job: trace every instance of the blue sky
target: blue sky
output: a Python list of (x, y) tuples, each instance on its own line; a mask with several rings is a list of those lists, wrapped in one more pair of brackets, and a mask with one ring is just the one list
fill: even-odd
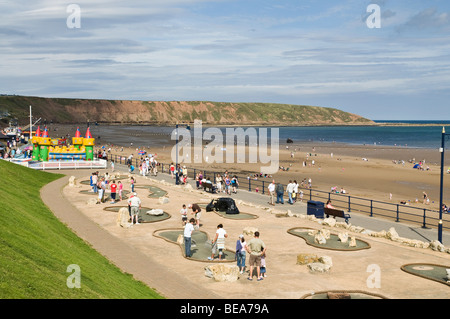
[[(387, 0), (372, 1), (356, 0), (333, 1), (323, 0), (270, 1), (264, 0), (136, 0), (62, 1), (58, 0), (12, 1), (0, 0), (0, 93), (52, 97), (147, 100), (203, 100), (237, 102), (263, 102), (301, 104), (333, 107), (374, 119), (450, 119), (450, 0), (417, 1)], [(80, 7), (80, 28), (69, 28), (67, 6), (73, 3)], [(368, 28), (369, 4), (376, 4), (380, 9), (381, 28)]]

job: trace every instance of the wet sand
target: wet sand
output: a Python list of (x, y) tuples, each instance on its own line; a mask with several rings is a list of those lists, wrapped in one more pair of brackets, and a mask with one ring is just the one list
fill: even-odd
[[(292, 144), (280, 143), (279, 158), (279, 166), (290, 169), (286, 171), (277, 171), (272, 177), (263, 179), (269, 183), (272, 179), (286, 184), (291, 180), (296, 180), (300, 183), (304, 179), (312, 179), (313, 190), (331, 191), (331, 187), (344, 188), (349, 195), (353, 196), (395, 203), (406, 201), (412, 206), (437, 210), (439, 205), (440, 163), (440, 154), (438, 150), (374, 145), (351, 145), (335, 143), (310, 143)], [(148, 132), (148, 126), (145, 132), (138, 126), (132, 127), (106, 126), (98, 125), (90, 128), (98, 149), (105, 144), (106, 149), (111, 148), (111, 154), (127, 157), (132, 153), (135, 158), (139, 158), (138, 151), (143, 149), (149, 153), (157, 154), (158, 162), (168, 164), (175, 161), (170, 154), (176, 142), (169, 137), (173, 129), (154, 127)], [(248, 163), (248, 157), (246, 163), (205, 163), (186, 163), (186, 167), (211, 171), (222, 172), (229, 171), (246, 177), (250, 174), (259, 173), (262, 165), (258, 163)], [(61, 136), (67, 134), (73, 136), (78, 125), (55, 125), (50, 130), (51, 136)], [(444, 178), (444, 203), (450, 203), (450, 178)], [(429, 166), (429, 170), (421, 171), (413, 168), (413, 159), (417, 162), (425, 160), (425, 167)], [(423, 192), (427, 193), (430, 199), (430, 205), (423, 205)], [(86, 126), (80, 126), (80, 130), (83, 137), (86, 131)], [(405, 161), (403, 165), (392, 161)], [(448, 156), (446, 169), (450, 164)], [(249, 148), (245, 148), (248, 155)], [(303, 166), (305, 160), (307, 165)]]

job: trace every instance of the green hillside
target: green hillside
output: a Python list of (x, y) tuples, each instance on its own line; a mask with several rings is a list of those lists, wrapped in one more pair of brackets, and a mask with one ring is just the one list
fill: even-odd
[(49, 122), (60, 123), (83, 123), (87, 121), (94, 122), (132, 124), (136, 123), (145, 124), (153, 124), (172, 125), (178, 122), (192, 122), (197, 119), (205, 124), (218, 125), (224, 124), (231, 125), (290, 125), (294, 126), (305, 125), (369, 125), (374, 123), (370, 120), (363, 117), (334, 108), (302, 105), (267, 103), (242, 103), (199, 101), (141, 101), (85, 99), (50, 98), (2, 95), (0, 99), (0, 114), (9, 113), (11, 118), (17, 118), (20, 123), (29, 123), (29, 106), (32, 106), (33, 116)]
[[(40, 196), (40, 189), (46, 184), (62, 176), (38, 171), (0, 160), (0, 180), (2, 184), (0, 195), (2, 205), (0, 212), (0, 299), (134, 299), (145, 298), (154, 299), (162, 297), (140, 282), (133, 279), (131, 275), (124, 273), (92, 248), (57, 219), (42, 202)], [(81, 288), (67, 288), (67, 279), (72, 273), (67, 271), (67, 266), (77, 264), (81, 270)]]

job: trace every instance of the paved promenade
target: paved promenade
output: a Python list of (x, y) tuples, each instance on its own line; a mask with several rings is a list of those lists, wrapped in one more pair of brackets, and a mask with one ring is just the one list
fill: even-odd
[[(413, 262), (425, 262), (437, 264), (448, 264), (449, 254), (435, 252), (430, 249), (416, 249), (379, 238), (361, 237), (370, 241), (372, 248), (358, 252), (334, 252), (309, 246), (301, 239), (288, 234), (286, 230), (293, 227), (318, 227), (318, 223), (298, 218), (277, 218), (272, 214), (247, 206), (239, 208), (250, 213), (259, 213), (259, 218), (252, 221), (230, 221), (211, 213), (202, 215), (203, 225), (200, 229), (210, 235), (214, 233), (218, 223), (223, 222), (227, 230), (232, 236), (226, 245), (232, 249), (237, 236), (245, 226), (256, 226), (262, 231), (264, 240), (269, 247), (268, 278), (262, 282), (250, 282), (244, 278), (234, 283), (218, 283), (204, 275), (204, 268), (208, 263), (190, 261), (181, 256), (179, 247), (153, 236), (153, 232), (163, 228), (180, 227), (179, 216), (180, 204), (208, 198), (200, 192), (184, 192), (181, 187), (154, 186), (165, 188), (169, 193), (170, 203), (160, 206), (157, 199), (144, 198), (145, 204), (150, 207), (164, 207), (173, 217), (164, 222), (135, 226), (128, 230), (118, 227), (115, 222), (116, 214), (104, 212), (105, 204), (89, 206), (85, 202), (90, 195), (80, 195), (79, 190), (66, 187), (70, 176), (75, 176), (79, 181), (89, 177), (91, 170), (54, 171), (66, 176), (43, 187), (40, 194), (44, 202), (62, 222), (118, 267), (170, 299), (297, 299), (308, 293), (325, 289), (344, 290), (367, 290), (367, 265), (378, 264), (383, 271), (383, 287), (370, 291), (392, 298), (450, 298), (450, 289), (444, 285), (408, 274), (400, 270), (401, 265)], [(379, 219), (351, 213), (351, 224), (373, 231), (389, 230), (393, 226), (401, 237), (429, 241), (437, 239), (437, 231)], [(296, 256), (300, 253), (318, 253), (332, 256), (333, 266), (330, 274), (310, 274), (305, 266), (296, 265)], [(260, 206), (273, 207), (268, 204), (268, 196), (239, 189), (237, 194), (233, 194), (232, 198)], [(278, 211), (306, 214), (307, 203), (290, 204), (275, 206)], [(175, 184), (174, 180), (167, 174), (159, 174), (150, 178)], [(149, 180), (135, 174), (139, 185), (152, 184)], [(116, 165), (116, 170), (126, 174), (126, 166)], [(450, 242), (449, 234), (444, 232), (444, 244)], [(138, 189), (140, 196), (145, 196), (142, 190)], [(194, 181), (189, 182), (195, 189)]]

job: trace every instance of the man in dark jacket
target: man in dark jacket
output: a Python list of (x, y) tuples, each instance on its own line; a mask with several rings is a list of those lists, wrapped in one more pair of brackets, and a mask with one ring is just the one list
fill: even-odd
[(279, 182), (276, 186), (275, 190), (277, 195), (277, 198), (276, 203), (279, 203), (284, 204), (283, 193), (284, 195), (284, 188), (282, 184), (280, 183)]

